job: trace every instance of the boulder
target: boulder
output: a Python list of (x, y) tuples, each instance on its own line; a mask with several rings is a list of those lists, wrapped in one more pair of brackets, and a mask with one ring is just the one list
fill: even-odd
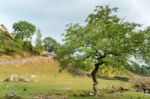
[(5, 99), (11, 99), (16, 96), (16, 93), (14, 92), (9, 92), (11, 93), (6, 93), (5, 95)]
[(29, 82), (30, 80), (28, 77), (24, 76), (19, 76), (15, 74), (12, 75), (4, 80), (2, 81), (13, 82), (19, 81), (24, 82)]
[(4, 80), (2, 81), (10, 81), (11, 82), (18, 81), (18, 75), (14, 74)]
[(14, 74), (9, 77), (9, 81), (13, 82), (14, 81), (18, 81), (18, 75)]
[(26, 77), (24, 76), (20, 76), (18, 79), (18, 81), (27, 82), (31, 81)]

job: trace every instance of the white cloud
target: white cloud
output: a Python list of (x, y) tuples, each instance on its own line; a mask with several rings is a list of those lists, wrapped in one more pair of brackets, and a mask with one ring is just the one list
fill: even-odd
[(146, 26), (150, 25), (150, 15), (149, 11), (150, 9), (149, 4), (150, 6), (150, 1), (148, 0), (1, 0), (0, 3), (0, 23), (4, 24), (8, 27), (10, 31), (12, 31), (11, 27), (14, 22), (21, 20), (26, 20), (31, 22), (41, 29), (44, 34), (44, 36), (48, 36), (49, 35), (60, 41), (62, 39), (61, 34), (64, 33), (65, 27), (66, 24), (71, 23), (84, 23), (85, 19), (86, 18), (88, 14), (92, 13), (96, 5), (109, 5), (112, 7), (119, 7), (119, 15), (122, 17), (126, 16), (127, 20), (131, 21), (135, 21), (145, 25)]
[(3, 24), (10, 30), (12, 27), (10, 23), (12, 22), (10, 20), (12, 19), (10, 17), (2, 16), (1, 14), (0, 19), (0, 24)]
[(150, 17), (149, 9), (150, 11), (150, 7), (146, 5), (149, 4), (150, 4), (150, 2), (146, 0), (140, 1), (142, 0), (132, 0), (133, 10), (137, 11), (136, 12), (134, 15), (134, 18), (137, 20), (134, 20), (146, 26), (150, 25), (150, 18), (149, 15)]

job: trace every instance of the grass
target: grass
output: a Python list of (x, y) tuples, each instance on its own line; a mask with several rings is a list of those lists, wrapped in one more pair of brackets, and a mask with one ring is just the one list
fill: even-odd
[[(69, 99), (149, 99), (150, 97), (138, 92), (131, 91), (123, 93), (114, 92), (114, 93), (105, 94), (101, 94), (100, 97), (80, 97), (80, 93), (81, 93), (85, 90), (92, 90), (92, 85), (93, 83), (91, 78), (85, 77), (74, 76), (65, 71), (64, 71), (61, 73), (58, 72), (58, 66), (57, 62), (52, 59), (50, 60), (44, 60), (44, 59), (37, 62), (28, 63), (24, 64), (8, 65), (0, 65), (0, 80), (3, 80), (9, 76), (13, 74), (22, 75), (31, 78), (32, 74), (36, 76), (36, 81), (26, 82), (0, 82), (0, 97), (3, 97), (5, 93), (7, 93), (15, 91), (17, 94), (17, 96), (19, 96), (24, 99), (27, 99), (35, 96), (42, 95), (51, 95), (55, 94), (56, 95), (62, 96), (64, 95), (69, 96)], [(120, 87), (121, 86), (126, 86), (130, 87), (133, 85), (131, 84), (126, 82), (111, 80), (105, 80), (99, 79), (99, 87), (101, 90), (110, 88), (110, 86)]]

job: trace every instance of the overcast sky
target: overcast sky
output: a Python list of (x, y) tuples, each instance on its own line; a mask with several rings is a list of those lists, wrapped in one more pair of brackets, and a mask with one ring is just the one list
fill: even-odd
[(93, 12), (95, 6), (100, 5), (109, 5), (112, 7), (118, 7), (119, 9), (118, 15), (127, 18), (125, 19), (132, 22), (134, 21), (143, 24), (144, 28), (146, 26), (150, 26), (150, 0), (0, 0), (0, 24), (4, 24), (9, 30), (11, 33), (12, 31), (12, 27), (13, 23), (18, 21), (21, 20), (25, 20), (30, 22), (36, 25), (42, 31), (43, 35), (43, 37), (50, 36), (61, 42), (62, 37), (61, 34), (65, 32), (66, 24), (71, 23), (79, 23), (84, 24), (84, 22), (86, 18), (89, 14)]

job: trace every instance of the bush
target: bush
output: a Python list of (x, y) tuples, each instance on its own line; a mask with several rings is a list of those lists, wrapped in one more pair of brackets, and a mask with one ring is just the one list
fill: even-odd
[(5, 50), (4, 54), (6, 54), (11, 55), (15, 53), (17, 51), (13, 48), (11, 47), (7, 47), (3, 49)]
[(32, 52), (33, 48), (33, 47), (30, 41), (25, 41), (23, 44), (23, 48), (25, 51)]

